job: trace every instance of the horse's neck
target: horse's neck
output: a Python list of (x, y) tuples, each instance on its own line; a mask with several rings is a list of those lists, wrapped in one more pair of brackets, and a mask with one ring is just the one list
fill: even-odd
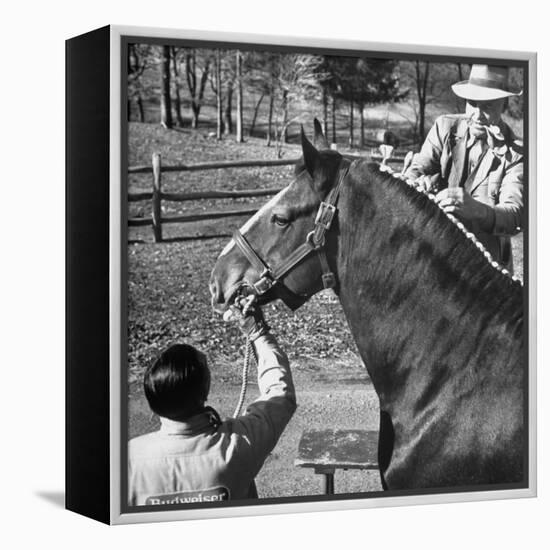
[[(405, 382), (411, 368), (419, 364), (428, 366), (434, 359), (434, 348), (443, 345), (476, 349), (475, 343), (497, 315), (503, 301), (492, 290), (486, 298), (481, 282), (465, 278), (453, 256), (457, 245), (444, 239), (439, 240), (430, 232), (433, 228), (414, 219), (404, 206), (403, 197), (390, 207), (393, 211), (390, 216), (387, 196), (370, 196), (362, 205), (356, 198), (345, 200), (341, 206), (339, 248), (337, 269), (340, 282), (340, 299), (358, 348), (379, 393), (388, 385), (395, 386), (400, 377)], [(476, 359), (457, 352), (457, 362)]]

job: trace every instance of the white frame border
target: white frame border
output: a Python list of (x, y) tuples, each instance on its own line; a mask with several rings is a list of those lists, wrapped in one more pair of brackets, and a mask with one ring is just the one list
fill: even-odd
[[(425, 504), (494, 500), (532, 497), (536, 496), (537, 411), (536, 395), (536, 228), (536, 157), (537, 55), (533, 52), (526, 52), (356, 41), (204, 31), (123, 26), (110, 26), (110, 32), (110, 234), (110, 398), (110, 516), (112, 524), (122, 524), (293, 513), (359, 509)], [(122, 36), (138, 36), (146, 38), (177, 39), (306, 47), (319, 47), (329, 49), (365, 50), (401, 54), (405, 52), (424, 55), (465, 56), (527, 61), (529, 68), (529, 178), (529, 260), (528, 264), (529, 306), (529, 448), (529, 488), (519, 489), (374, 498), (310, 502), (250, 505), (208, 509), (121, 513), (121, 486), (120, 471), (121, 449), (121, 325), (121, 188), (121, 40)]]

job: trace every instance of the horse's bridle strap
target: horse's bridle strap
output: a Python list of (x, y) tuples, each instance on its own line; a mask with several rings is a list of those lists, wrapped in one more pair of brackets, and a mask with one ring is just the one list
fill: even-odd
[(272, 273), (269, 267), (255, 251), (249, 243), (245, 237), (239, 230), (235, 230), (232, 237), (241, 251), (245, 254), (249, 262), (260, 274), (264, 275), (267, 273)]
[(342, 184), (349, 170), (350, 165), (349, 161), (343, 160), (339, 170), (337, 183), (328, 194), (325, 200), (320, 205), (314, 223), (314, 228), (307, 236), (306, 241), (290, 254), (276, 269), (272, 269), (256, 252), (248, 242), (244, 235), (237, 229), (233, 234), (233, 238), (237, 246), (244, 254), (250, 263), (260, 274), (259, 280), (252, 285), (258, 294), (263, 294), (267, 291), (313, 251), (317, 251), (321, 265), (323, 284), (325, 288), (331, 288), (335, 286), (335, 277), (331, 271), (323, 248), (325, 243), (325, 234), (330, 228), (336, 213), (336, 205)]

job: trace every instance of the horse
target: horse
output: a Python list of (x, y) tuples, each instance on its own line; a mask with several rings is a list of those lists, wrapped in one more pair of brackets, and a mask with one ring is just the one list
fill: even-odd
[(294, 180), (259, 210), (232, 238), (216, 261), (209, 281), (213, 307), (219, 313), (226, 311), (245, 288), (261, 305), (279, 298), (294, 311), (323, 288), (332, 288), (337, 294), (362, 359), (379, 398), (380, 412), (378, 463), (384, 490), (414, 490), (432, 488), (492, 488), (525, 486), (527, 477), (525, 424), (526, 376), (523, 324), (523, 284), (497, 265), (464, 225), (447, 214), (430, 197), (366, 159), (351, 161), (329, 147), (316, 120), (314, 145), (302, 134), (302, 157), (296, 166)]

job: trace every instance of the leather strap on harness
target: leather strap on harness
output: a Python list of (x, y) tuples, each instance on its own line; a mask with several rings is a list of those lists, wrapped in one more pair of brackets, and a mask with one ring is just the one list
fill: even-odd
[(330, 269), (324, 248), (325, 242), (325, 234), (330, 228), (336, 212), (336, 206), (342, 185), (352, 163), (343, 158), (339, 167), (337, 183), (331, 190), (324, 201), (320, 205), (314, 223), (314, 229), (306, 236), (306, 241), (294, 251), (276, 268), (271, 268), (256, 252), (248, 242), (244, 235), (237, 229), (233, 234), (233, 238), (236, 244), (246, 257), (250, 263), (260, 274), (259, 280), (252, 285), (257, 294), (264, 294), (276, 283), (277, 283), (300, 262), (313, 251), (317, 251), (322, 271), (322, 279), (324, 288), (334, 288), (336, 284), (336, 278)]

